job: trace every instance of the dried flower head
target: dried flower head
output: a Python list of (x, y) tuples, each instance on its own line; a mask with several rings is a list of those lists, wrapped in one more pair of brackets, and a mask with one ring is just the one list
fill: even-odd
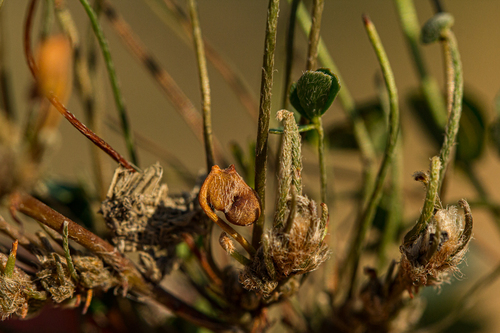
[(129, 252), (144, 251), (153, 256), (162, 274), (169, 272), (177, 260), (175, 246), (182, 241), (181, 233), (203, 233), (205, 229), (203, 213), (197, 204), (196, 196), (198, 191), (194, 189), (191, 193), (178, 196), (169, 196), (166, 184), (159, 185), (163, 171), (158, 163), (140, 172), (133, 172), (121, 167), (116, 170), (113, 180), (108, 192), (106, 200), (101, 204), (101, 211), (108, 225), (114, 234), (112, 240), (119, 250), (123, 252)]
[(69, 270), (67, 265), (63, 257), (53, 252), (48, 258), (42, 262), (43, 269), (37, 272), (36, 274), (39, 279), (42, 286), (50, 295), (55, 302), (60, 303), (70, 298), (72, 298), (76, 287), (75, 283), (71, 278)]
[[(267, 297), (274, 291), (280, 282), (285, 281), (294, 276), (307, 273), (314, 270), (329, 257), (330, 252), (324, 240), (328, 218), (328, 211), (326, 205), (322, 204), (322, 215), (318, 217), (316, 203), (305, 196), (298, 196), (288, 202), (287, 224), (280, 230), (276, 229), (270, 230), (263, 236), (262, 245), (259, 249), (256, 256), (251, 265), (247, 266), (240, 276), (240, 280), (246, 289), (255, 290)], [(291, 288), (290, 292), (294, 292), (295, 288)]]
[(414, 241), (403, 244), (400, 249), (402, 254), (401, 263), (401, 268), (404, 276), (411, 281), (414, 287), (433, 285), (440, 285), (443, 281), (447, 281), (450, 274), (459, 271), (458, 264), (462, 261), (472, 235), (472, 231), (473, 221), (469, 205), (463, 198), (458, 204), (464, 209), (465, 218), (459, 213), (456, 206), (452, 206), (445, 209), (437, 209), (427, 227)]
[[(13, 314), (23, 318), (27, 315), (29, 309), (33, 308), (33, 303), (45, 297), (45, 293), (37, 291), (36, 285), (32, 281), (29, 275), (24, 272), (15, 266), (11, 276), (4, 273), (0, 273), (0, 314), (1, 320), (5, 320)], [(7, 260), (7, 255), (0, 253), (0, 266), (5, 267)]]

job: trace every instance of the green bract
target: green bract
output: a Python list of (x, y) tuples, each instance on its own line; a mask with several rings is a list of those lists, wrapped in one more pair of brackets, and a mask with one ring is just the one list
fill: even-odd
[(315, 71), (307, 71), (300, 77), (298, 81), (292, 84), (290, 92), (290, 102), (301, 115), (309, 120), (323, 115), (330, 106), (337, 95), (341, 86), (338, 77), (326, 68), (321, 68)]

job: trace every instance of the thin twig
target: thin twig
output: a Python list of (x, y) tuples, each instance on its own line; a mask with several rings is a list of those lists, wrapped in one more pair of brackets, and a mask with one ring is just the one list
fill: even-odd
[(33, 197), (25, 193), (16, 192), (11, 195), (10, 199), (13, 206), (20, 212), (34, 219), (60, 233), (63, 234), (65, 222), (67, 222), (68, 230), (68, 237), (92, 252), (101, 256), (103, 260), (127, 277), (128, 287), (136, 288), (138, 291), (149, 293), (148, 287), (135, 267), (134, 264), (120, 254), (111, 244), (74, 222), (52, 209)]
[(201, 30), (198, 14), (197, 5), (195, 0), (189, 0), (188, 3), (192, 26), (192, 32), (199, 73), (200, 86), (202, 94), (203, 133), (204, 137), (206, 159), (207, 173), (209, 172), (214, 164), (214, 152), (212, 136), (211, 102), (209, 79)]
[[(99, 133), (100, 125), (95, 110), (96, 99), (95, 95), (96, 87), (96, 69), (95, 62), (96, 48), (94, 35), (91, 29), (88, 37), (87, 58), (84, 56), (79, 35), (74, 21), (71, 14), (66, 5), (66, 1), (62, 0), (55, 0), (55, 7), (56, 16), (64, 32), (71, 42), (73, 50), (74, 62), (74, 71), (76, 79), (76, 85), (83, 103), (85, 109), (86, 121), (95, 132)], [(106, 194), (106, 190), (104, 187), (102, 159), (98, 148), (93, 144), (90, 145), (91, 152), (96, 191), (100, 199), (104, 201)], [(98, 18), (100, 11), (98, 8), (94, 10)]]
[(264, 228), (265, 217), (266, 187), (267, 160), (270, 113), (271, 113), (271, 100), (273, 83), (274, 65), (274, 58), (276, 43), (276, 36), (279, 11), (279, 0), (269, 0), (266, 27), (266, 31), (261, 82), (261, 97), (259, 111), (259, 117), (256, 148), (255, 173), (255, 179), (256, 191), (259, 196), (261, 201), (262, 213), (254, 226), (253, 230), (252, 243), (255, 248), (259, 246)]
[(284, 89), (281, 109), (287, 109), (289, 101), (289, 93), (291, 82), (291, 75), (293, 66), (294, 54), (295, 27), (296, 24), (297, 10), (301, 0), (293, 0), (290, 11), (290, 15), (288, 25), (286, 44), (286, 51), (284, 83), (283, 85)]
[(309, 34), (309, 43), (306, 70), (315, 70), (317, 66), (316, 63), (317, 62), (318, 48), (320, 37), (320, 29), (322, 16), (324, 5), (324, 0), (313, 0), (312, 16), (311, 14), (312, 20), (311, 28)]
[[(157, 82), (177, 112), (178, 112), (199, 141), (204, 142), (202, 117), (190, 100), (181, 89), (170, 75), (160, 64), (156, 59), (133, 32), (130, 27), (108, 0), (98, 0), (102, 6), (107, 19), (108, 19), (115, 30), (129, 49), (141, 62)], [(219, 141), (214, 136), (214, 150), (216, 159), (222, 164), (226, 164), (222, 147)]]
[(438, 127), (444, 129), (446, 122), (446, 106), (437, 82), (433, 76), (429, 73), (421, 51), (420, 40), (420, 28), (413, 0), (394, 0), (400, 21), (402, 30), (404, 34), (412, 55), (414, 64), (420, 79), (420, 87), (434, 121)]
[[(67, 120), (84, 135), (116, 161), (126, 168), (135, 171), (134, 167), (117, 152), (103, 140), (90, 130), (73, 115), (66, 108), (59, 100), (57, 96), (49, 92), (45, 96)], [(36, 0), (32, 0), (28, 9), (28, 13), (26, 18), (24, 36), (24, 46), (25, 54), (29, 68), (35, 80), (38, 81), (38, 69), (33, 57), (30, 41), (32, 22)]]
[[(249, 85), (244, 77), (226, 61), (216, 48), (211, 45), (211, 43), (204, 38), (205, 51), (207, 59), (221, 75), (228, 85), (234, 92), (241, 103), (255, 122), (258, 120), (258, 104), (253, 94)], [(178, 34), (184, 42), (191, 46), (193, 45), (191, 41), (192, 37), (192, 31), (188, 16), (183, 10), (181, 6), (172, 0), (147, 0), (154, 13), (160, 17), (162, 21)], [(183, 33), (180, 33), (176, 27), (174, 21), (182, 27)], [(169, 13), (173, 14), (174, 20), (167, 14)]]
[(462, 67), (456, 39), (452, 31), (449, 29), (444, 33), (445, 41), (442, 42), (447, 44), (450, 52), (450, 59), (446, 64), (447, 72), (452, 72), (453, 74), (452, 82), (449, 82), (453, 88), (453, 92), (452, 99), (450, 103), (451, 108), (446, 129), (445, 138), (440, 152), (440, 156), (442, 163), (442, 168), (440, 174), (440, 189), (441, 189), (444, 176), (451, 159), (451, 153), (454, 146), (459, 128), (462, 109), (463, 89), (463, 78)]
[(128, 119), (124, 102), (119, 85), (117, 76), (111, 56), (107, 41), (99, 24), (96, 14), (90, 5), (87, 0), (80, 0), (80, 2), (84, 8), (88, 16), (97, 39), (99, 43), (108, 73), (113, 92), (115, 103), (118, 110), (119, 116), (123, 130), (127, 148), (133, 164), (138, 165), (138, 158), (135, 150), (133, 138)]
[[(360, 150), (362, 159), (364, 166), (364, 183), (365, 185), (363, 203), (364, 204), (368, 198), (368, 194), (372, 193), (375, 180), (376, 168), (375, 162), (376, 158), (375, 149), (363, 119), (357, 114), (355, 102), (346, 85), (333, 59), (327, 49), (323, 39), (320, 38), (318, 49), (318, 59), (322, 66), (329, 68), (332, 72), (336, 74), (342, 84), (342, 88), (338, 94), (341, 105), (353, 124), (355, 138)], [(311, 19), (304, 3), (300, 3), (297, 13), (297, 19), (303, 31), (308, 35), (311, 27)], [(288, 0), (289, 3), (293, 0)]]

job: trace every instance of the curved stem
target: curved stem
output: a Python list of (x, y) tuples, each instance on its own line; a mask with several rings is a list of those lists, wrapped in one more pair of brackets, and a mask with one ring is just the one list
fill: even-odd
[(443, 41), (447, 46), (450, 56), (446, 64), (447, 72), (452, 74), (448, 76), (450, 81), (448, 85), (454, 89), (449, 103), (451, 108), (446, 129), (445, 138), (440, 152), (440, 156), (442, 164), (442, 168), (440, 172), (440, 181), (439, 188), (441, 189), (446, 170), (451, 160), (451, 153), (456, 141), (456, 138), (459, 128), (462, 109), (463, 89), (463, 78), (462, 67), (456, 39), (452, 31), (448, 30), (445, 34), (445, 40)]
[(100, 46), (105, 62), (112, 88), (116, 106), (118, 110), (128, 151), (131, 159), (134, 164), (138, 165), (138, 160), (134, 144), (132, 133), (129, 124), (128, 117), (119, 85), (117, 76), (109, 49), (109, 47), (98, 21), (97, 17), (87, 0), (80, 0), (80, 2), (84, 8), (88, 16), (95, 34)]
[[(105, 152), (124, 167), (135, 172), (136, 169), (108, 144), (89, 129), (82, 123), (71, 113), (66, 108), (59, 100), (57, 96), (53, 93), (49, 93), (45, 96), (67, 120), (84, 135)], [(35, 81), (38, 81), (38, 69), (33, 57), (30, 41), (32, 22), (36, 0), (32, 0), (29, 7), (25, 24), (24, 39), (24, 50), (28, 65)]]
[(389, 125), (389, 133), (383, 160), (378, 173), (375, 186), (365, 210), (364, 210), (357, 228), (356, 238), (353, 242), (348, 255), (347, 264), (343, 274), (346, 269), (351, 269), (349, 290), (348, 297), (352, 297), (354, 290), (359, 262), (365, 239), (372, 224), (376, 209), (381, 199), (384, 181), (389, 167), (392, 162), (399, 132), (399, 114), (398, 95), (393, 73), (388, 59), (375, 27), (368, 16), (362, 16), (368, 36), (376, 54), (382, 70), (389, 97), (390, 106)]

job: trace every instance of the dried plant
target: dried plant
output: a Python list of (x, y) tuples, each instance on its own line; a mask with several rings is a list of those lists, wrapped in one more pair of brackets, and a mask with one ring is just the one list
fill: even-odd
[[(216, 332), (258, 332), (287, 330), (291, 332), (407, 332), (415, 329), (426, 306), (419, 293), (426, 286), (441, 287), (459, 273), (473, 235), (473, 216), (467, 200), (457, 197), (459, 207), (445, 204), (448, 171), (461, 166), (476, 186), (480, 201), (499, 219), (500, 210), (483, 189), (466, 156), (480, 157), (480, 153), (464, 151), (460, 135), (462, 109), (466, 113), (461, 60), (453, 30), (453, 15), (443, 12), (439, 1), (435, 1), (437, 13), (419, 30), (412, 0), (394, 0), (403, 29), (419, 73), (420, 89), (417, 112), (428, 112), (440, 150), (431, 160), (430, 171), (417, 171), (413, 178), (425, 185), (425, 200), (416, 223), (404, 224), (401, 154), (409, 148), (401, 140), (400, 103), (392, 68), (373, 21), (365, 14), (362, 20), (381, 70), (384, 84), (379, 84), (374, 118), (364, 117), (364, 109), (353, 99), (321, 36), (320, 31), (325, 1), (311, 0), (309, 13), (301, 0), (268, 1), (260, 102), (253, 100), (244, 80), (203, 37), (196, 0), (187, 0), (184, 7), (178, 0), (146, 1), (156, 15), (168, 15), (168, 28), (178, 32), (194, 48), (201, 96), (200, 113), (175, 81), (138, 38), (110, 0), (79, 1), (88, 17), (91, 33), (86, 46), (72, 17), (77, 14), (62, 0), (45, 0), (40, 30), (34, 23), (37, 0), (29, 1), (24, 29), (24, 52), (33, 78), (32, 111), (23, 132), (13, 116), (7, 84), (0, 80), (0, 199), (15, 225), (0, 217), (0, 231), (14, 242), (0, 241), (0, 315), (3, 321), (13, 317), (25, 318), (49, 306), (82, 307), (83, 322), (115, 311), (136, 330), (161, 331), (185, 331), (203, 328)], [(196, 178), (177, 158), (132, 130), (113, 60), (100, 20), (101, 11), (143, 68), (158, 82), (164, 94), (204, 146), (206, 171)], [(87, 224), (79, 213), (70, 218), (69, 203), (52, 209), (53, 198), (44, 171), (50, 160), (62, 116), (118, 164), (112, 179), (106, 179), (99, 151), (93, 151), (95, 185), (82, 196), (93, 212)], [(257, 135), (249, 152), (233, 143), (233, 156), (227, 156), (212, 126), (212, 100), (207, 60), (219, 71), (254, 119), (258, 106)], [(334, 140), (340, 129), (324, 117), (336, 99), (345, 111), (349, 130), (342, 134), (360, 157), (363, 180), (348, 199), (338, 189), (330, 158), (346, 147)], [(100, 137), (97, 105), (99, 82), (96, 53), (101, 50), (128, 155), (123, 156)], [(423, 43), (441, 42), (445, 61), (446, 99), (442, 98), (440, 88), (425, 67), (418, 39)], [(158, 162), (141, 170), (135, 140), (148, 143), (146, 148), (166, 158), (177, 179), (194, 181), (180, 193), (173, 193), (167, 185), (172, 179)], [(282, 87), (275, 87), (277, 31), (280, 10), (289, 15), (285, 80)], [(292, 70), (296, 24), (308, 35), (307, 63), (298, 75)], [(65, 107), (72, 88), (72, 73), (86, 112), (88, 127)], [(319, 186), (312, 186), (310, 168), (303, 166), (303, 156), (308, 156), (312, 145), (318, 153)], [(355, 201), (352, 235), (347, 233), (340, 217), (346, 200)], [(451, 325), (466, 308), (458, 306), (429, 330), (437, 331)], [(474, 292), (500, 275), (498, 268), (474, 285)], [(284, 95), (282, 109), (271, 106), (272, 94), (281, 89)], [(152, 317), (157, 310), (169, 310), (170, 321)], [(392, 255), (387, 249), (399, 247), (400, 255), (387, 262)], [(492, 124), (493, 139), (498, 141), (498, 121)], [(102, 299), (104, 310), (92, 307), (96, 298)], [(38, 222), (37, 230), (24, 220), (26, 216)], [(2, 65), (5, 50), (0, 47), (0, 70), (7, 68)], [(278, 153), (270, 143), (280, 137)], [(52, 26), (52, 17), (59, 23), (58, 34)], [(282, 126), (270, 129), (274, 117)], [(218, 242), (224, 252), (218, 253), (213, 247)], [(98, 227), (101, 217), (106, 226)], [(388, 214), (380, 219), (383, 208)]]

